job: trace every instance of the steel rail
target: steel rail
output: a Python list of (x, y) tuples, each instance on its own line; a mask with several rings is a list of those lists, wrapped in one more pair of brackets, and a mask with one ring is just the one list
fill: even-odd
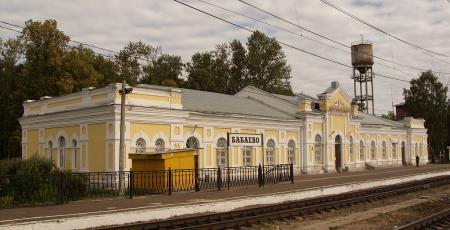
[(431, 215), (419, 220), (403, 226), (396, 228), (396, 230), (406, 230), (427, 229), (450, 229), (450, 208), (437, 213), (432, 215)]
[(345, 193), (302, 200), (292, 202), (269, 205), (258, 207), (254, 207), (222, 213), (207, 214), (169, 219), (160, 221), (144, 222), (133, 223), (116, 226), (103, 226), (96, 229), (218, 229), (233, 228), (280, 219), (284, 219), (311, 213), (326, 211), (335, 208), (339, 208), (349, 206), (360, 203), (366, 203), (388, 197), (438, 186), (450, 183), (450, 176), (443, 176), (404, 183)]

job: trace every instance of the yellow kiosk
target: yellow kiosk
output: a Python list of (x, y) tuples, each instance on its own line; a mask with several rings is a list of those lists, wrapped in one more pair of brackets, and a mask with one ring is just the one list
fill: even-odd
[(195, 171), (197, 164), (197, 157), (195, 149), (178, 149), (172, 150), (151, 153), (133, 154), (129, 154), (129, 157), (132, 161), (131, 176), (134, 193), (139, 194), (140, 192), (151, 193), (157, 193), (170, 192), (173, 190), (190, 190), (194, 188), (195, 184)]

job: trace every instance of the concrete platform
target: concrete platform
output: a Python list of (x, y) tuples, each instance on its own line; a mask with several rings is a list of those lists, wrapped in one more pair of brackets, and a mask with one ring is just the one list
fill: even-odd
[(443, 175), (450, 175), (450, 164), (444, 165), (430, 165), (419, 167), (405, 167), (387, 168), (365, 171), (316, 175), (306, 175), (296, 176), (294, 184), (287, 183), (267, 185), (261, 188), (255, 186), (234, 188), (224, 191), (193, 192), (173, 193), (172, 197), (167, 194), (137, 197), (133, 199), (120, 198), (105, 200), (84, 200), (62, 205), (9, 209), (0, 210), (0, 228), (15, 229), (57, 229), (84, 228), (105, 225), (139, 221), (169, 218), (178, 215), (226, 211), (247, 206), (285, 202), (323, 195), (333, 194), (389, 184), (398, 183)]

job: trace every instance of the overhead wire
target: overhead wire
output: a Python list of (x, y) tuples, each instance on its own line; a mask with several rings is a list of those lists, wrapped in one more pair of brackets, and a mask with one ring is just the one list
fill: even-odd
[[(347, 48), (351, 48), (352, 47), (348, 45), (326, 36), (313, 31), (313, 30), (307, 28), (300, 25), (298, 25), (288, 20), (268, 11), (261, 8), (255, 5), (250, 3), (243, 0), (237, 0), (240, 2), (255, 9), (280, 20), (291, 25), (306, 31), (319, 37), (329, 41)], [(408, 68), (413, 69), (420, 71), (428, 71), (428, 69), (421, 68), (397, 62), (381, 57), (363, 51), (359, 51), (359, 52), (377, 59), (381, 60)], [(436, 73), (446, 74), (450, 74), (450, 72), (432, 71)]]
[[(289, 33), (314, 42), (337, 50), (347, 54), (351, 54), (351, 52), (328, 44), (312, 38), (288, 29), (269, 23), (263, 21), (253, 17), (240, 13), (212, 3), (202, 0), (196, 0), (198, 1), (206, 4), (223, 10), (244, 17), (258, 22), (265, 25), (282, 30)], [(382, 63), (376, 62), (378, 64), (382, 66), (390, 68), (403, 74), (408, 76), (409, 77), (415, 77), (410, 74), (404, 72), (391, 66)], [(357, 51), (364, 54), (366, 54), (365, 53), (359, 50)], [(392, 63), (392, 61), (386, 60), (387, 61)], [(349, 46), (346, 48), (350, 48)]]
[[(177, 0), (172, 0), (180, 4), (190, 8), (207, 15), (234, 26), (247, 31), (251, 33), (254, 32), (254, 31), (238, 24), (227, 20), (225, 19), (210, 13), (188, 4), (184, 2)], [(309, 51), (299, 48), (285, 42), (279, 40), (275, 40), (279, 43), (290, 48), (291, 48), (318, 58), (349, 68), (353, 68), (353, 67), (347, 64), (342, 63), (338, 61), (325, 57)], [(384, 75), (385, 74), (374, 74), (376, 75), (384, 78), (405, 82), (410, 82), (407, 80), (401, 79)]]
[(319, 0), (323, 3), (331, 7), (360, 22), (382, 33), (399, 41), (410, 46), (420, 50), (440, 56), (446, 57), (450, 57), (449, 55), (444, 54), (440, 53), (427, 49), (398, 37), (380, 28), (375, 26), (364, 20), (356, 16), (336, 5), (326, 0)]

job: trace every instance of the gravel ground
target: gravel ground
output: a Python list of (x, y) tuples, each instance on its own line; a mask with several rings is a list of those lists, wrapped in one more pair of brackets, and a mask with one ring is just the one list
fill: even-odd
[[(410, 193), (381, 200), (366, 204), (359, 204), (346, 208), (305, 216), (297, 217), (287, 220), (252, 226), (248, 229), (265, 229), (269, 230), (276, 229), (361, 229), (394, 229), (394, 228), (422, 218), (450, 207), (450, 185), (423, 190), (414, 193)], [(382, 213), (373, 217), (367, 219), (354, 221), (350, 220), (348, 224), (341, 226), (335, 226), (331, 223), (326, 227), (322, 226), (328, 222), (326, 221), (335, 220), (341, 218), (350, 218), (355, 214), (366, 213), (377, 208), (390, 207), (399, 204), (407, 202), (413, 200), (419, 200), (420, 204), (386, 213)]]

